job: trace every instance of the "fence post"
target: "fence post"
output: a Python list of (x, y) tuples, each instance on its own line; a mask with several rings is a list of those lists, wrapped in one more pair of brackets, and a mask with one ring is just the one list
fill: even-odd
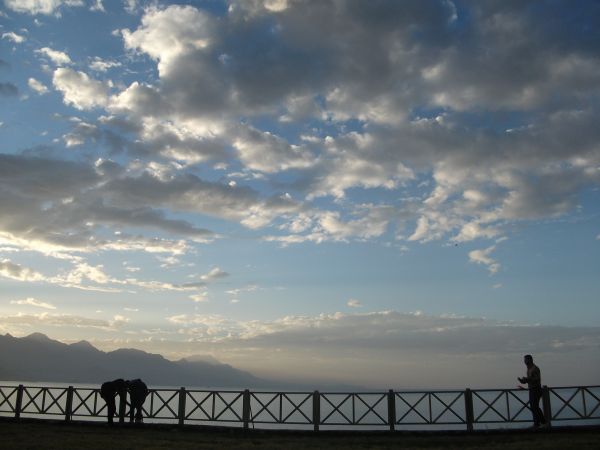
[(243, 393), (242, 417), (243, 423), (243, 427), (246, 431), (249, 427), (250, 417), (250, 402), (251, 398), (250, 397), (250, 393), (249, 389), (245, 389)]
[(388, 412), (388, 422), (390, 431), (395, 431), (396, 415), (395, 393), (391, 388), (387, 394)]
[(542, 388), (542, 395), (543, 409), (546, 426), (549, 427), (551, 426), (552, 415), (550, 397), (550, 390), (546, 384)]
[(17, 392), (17, 396), (15, 406), (15, 419), (20, 419), (20, 414), (21, 414), (23, 395), (24, 391), (24, 387), (21, 383), (18, 387)]
[(181, 387), (179, 391), (178, 404), (178, 422), (179, 426), (183, 426), (184, 424), (185, 419), (186, 403), (186, 392), (185, 387)]
[(314, 431), (319, 431), (320, 419), (320, 394), (318, 390), (316, 390), (313, 394), (313, 421)]
[(473, 431), (474, 413), (473, 404), (472, 391), (468, 388), (464, 391), (465, 405), (465, 420), (468, 433)]
[(72, 410), (73, 396), (74, 390), (73, 386), (69, 386), (67, 390), (67, 394), (65, 408), (65, 421), (71, 421), (72, 419)]

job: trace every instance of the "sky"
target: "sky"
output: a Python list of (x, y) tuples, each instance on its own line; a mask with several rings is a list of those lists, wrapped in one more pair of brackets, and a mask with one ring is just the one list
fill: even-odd
[(20, 337), (38, 331), (66, 343), (85, 339), (101, 349), (138, 348), (173, 359), (204, 354), (261, 376), (289, 380), (341, 382), (373, 387), (513, 387), (523, 371), (522, 354), (532, 352), (548, 385), (597, 384), (600, 371), (600, 9), (599, 1), (507, 1), (212, 0), (179, 2), (132, 0), (0, 0), (0, 332)]

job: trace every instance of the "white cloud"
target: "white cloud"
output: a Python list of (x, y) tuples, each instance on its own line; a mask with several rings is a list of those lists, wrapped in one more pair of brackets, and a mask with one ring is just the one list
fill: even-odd
[(28, 282), (44, 281), (46, 278), (41, 274), (31, 269), (12, 262), (8, 259), (0, 260), (0, 276), (15, 280), (22, 281), (30, 281)]
[(74, 106), (75, 108), (83, 110), (106, 105), (108, 100), (109, 86), (105, 83), (91, 78), (85, 73), (65, 68), (59, 68), (54, 71), (53, 80), (54, 87), (63, 93), (65, 103)]
[(22, 305), (27, 305), (46, 309), (50, 309), (53, 310), (57, 307), (49, 303), (40, 301), (34, 298), (30, 297), (22, 300), (14, 300), (10, 302), (11, 304)]
[(233, 142), (233, 147), (238, 151), (240, 160), (250, 169), (270, 173), (294, 169), (308, 168), (314, 165), (316, 162), (315, 156), (304, 147), (290, 144), (285, 140), (269, 132), (263, 132), (253, 128), (249, 127), (240, 131), (240, 132)]
[(212, 41), (213, 24), (208, 15), (202, 11), (190, 6), (173, 5), (164, 9), (152, 8), (147, 9), (142, 19), (142, 26), (133, 32), (126, 29), (121, 31), (126, 48), (133, 50), (140, 50), (158, 61), (158, 68), (161, 76), (167, 75), (172, 69), (173, 62), (181, 55), (197, 50), (207, 49)]
[(99, 72), (105, 72), (109, 69), (122, 66), (121, 62), (109, 60), (104, 60), (98, 57), (94, 57), (92, 61), (89, 66), (93, 70)]
[(209, 300), (208, 296), (208, 292), (204, 291), (197, 294), (190, 295), (189, 298), (195, 302), (198, 303), (208, 302)]
[(48, 93), (48, 89), (44, 84), (37, 80), (33, 78), (29, 78), (28, 80), (28, 84), (30, 88), (36, 92), (41, 95)]
[(105, 9), (103, 4), (103, 0), (95, 0), (95, 3), (90, 6), (90, 10), (92, 11), (105, 12)]
[(213, 267), (208, 273), (201, 276), (200, 279), (206, 282), (210, 282), (230, 276), (228, 275), (230, 274), (217, 267)]
[(495, 244), (487, 248), (483, 249), (474, 250), (469, 253), (469, 260), (474, 263), (479, 264), (485, 265), (488, 269), (491, 274), (497, 273), (500, 268), (500, 264), (490, 257), (490, 255), (496, 248)]
[(46, 14), (44, 15), (59, 14), (59, 9), (63, 6), (69, 7), (76, 6), (83, 6), (84, 4), (83, 0), (5, 0), (4, 2), (7, 8), (19, 13), (38, 14)]
[(361, 302), (359, 300), (355, 299), (349, 299), (347, 302), (347, 306), (351, 307), (352, 308), (360, 308), (363, 306)]
[(68, 65), (72, 63), (71, 59), (65, 52), (54, 50), (48, 47), (44, 47), (34, 51), (37, 53), (45, 56), (51, 60), (55, 65)]
[(6, 32), (2, 34), (2, 39), (6, 39), (11, 41), (15, 43), (22, 43), (26, 41), (26, 37), (23, 36), (13, 32)]

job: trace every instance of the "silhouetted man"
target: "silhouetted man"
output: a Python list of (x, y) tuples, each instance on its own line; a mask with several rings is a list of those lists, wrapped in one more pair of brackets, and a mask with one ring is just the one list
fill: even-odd
[(532, 355), (524, 355), (524, 362), (527, 368), (527, 377), (518, 378), (520, 383), (527, 383), (529, 390), (529, 403), (533, 418), (534, 426), (536, 428), (546, 423), (543, 413), (539, 406), (539, 402), (542, 396), (541, 375), (540, 369), (534, 364)]
[(125, 414), (127, 389), (124, 379), (116, 379), (116, 380), (103, 383), (100, 390), (100, 394), (107, 404), (107, 417), (109, 425), (113, 423), (113, 418), (116, 414), (115, 396), (119, 394), (119, 423), (123, 423)]
[(134, 380), (126, 381), (126, 385), (130, 396), (130, 401), (131, 405), (130, 410), (130, 422), (134, 422), (134, 412), (135, 414), (135, 422), (139, 423), (143, 422), (143, 410), (142, 410), (144, 402), (149, 392), (146, 384), (140, 379), (136, 379)]

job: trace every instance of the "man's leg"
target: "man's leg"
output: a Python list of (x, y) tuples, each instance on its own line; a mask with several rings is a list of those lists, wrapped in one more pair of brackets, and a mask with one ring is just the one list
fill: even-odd
[(530, 408), (533, 417), (534, 427), (539, 427), (541, 422), (543, 421), (543, 415), (539, 407), (539, 401), (541, 397), (536, 389), (529, 389), (529, 400)]
[(111, 424), (113, 423), (113, 418), (115, 414), (116, 410), (116, 407), (114, 397), (110, 397), (107, 401), (106, 399), (107, 407), (107, 415), (108, 423)]

